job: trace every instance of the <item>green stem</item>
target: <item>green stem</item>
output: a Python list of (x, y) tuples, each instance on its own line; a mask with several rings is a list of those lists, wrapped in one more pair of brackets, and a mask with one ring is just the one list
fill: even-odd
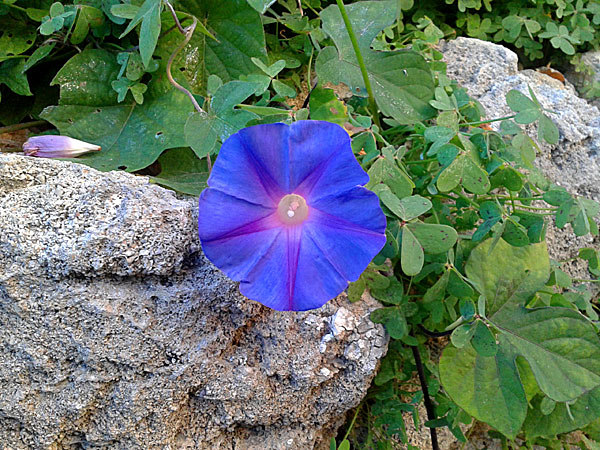
[[(484, 200), (489, 199), (489, 200), (502, 199), (507, 199), (507, 200), (511, 199), (511, 196), (501, 195), (486, 195), (484, 196), (480, 196), (479, 198), (480, 200)], [(541, 196), (537, 196), (539, 197), (518, 197), (514, 198), (514, 200), (523, 201), (528, 201), (543, 200)]]
[(406, 166), (407, 165), (414, 164), (421, 164), (433, 162), (438, 161), (437, 158), (430, 158), (428, 159), (419, 160), (409, 161), (405, 161)]
[(14, 4), (5, 2), (2, 2), (2, 4), (6, 5), (13, 8), (23, 12), (24, 12), (28, 11), (24, 8)]
[(20, 123), (3, 127), (0, 127), (0, 134), (8, 133), (21, 130), (43, 125), (49, 123), (43, 120), (39, 120), (37, 121), (28, 122), (24, 123)]
[(308, 64), (307, 71), (307, 92), (308, 92), (307, 96), (309, 96), (312, 89), (311, 72), (312, 74), (312, 62), (314, 53), (314, 49), (315, 48), (311, 47), (311, 52)]
[(2, 60), (16, 59), (23, 58), (21, 59), (27, 58), (30, 56), (28, 55), (13, 55), (9, 56), (6, 56), (2, 57)]
[(486, 120), (482, 121), (471, 122), (461, 123), (461, 125), (475, 126), (483, 124), (501, 121), (511, 119), (513, 118), (517, 115), (515, 114), (512, 115), (499, 118)]
[(538, 210), (545, 211), (543, 210), (550, 211), (555, 211), (559, 209), (558, 207), (552, 208), (554, 207), (537, 207), (526, 205), (520, 204), (519, 207), (528, 209), (533, 210)]
[(381, 129), (375, 99), (365, 63), (359, 47), (358, 42), (345, 8), (343, 0), (336, 0), (338, 6), (355, 53), (365, 85), (367, 91), (369, 104), (373, 118), (375, 124)]
[[(553, 216), (557, 213), (553, 212), (549, 212), (545, 213), (538, 212), (537, 215), (548, 216)], [(523, 209), (518, 209), (515, 211), (529, 212), (531, 212), (530, 211)]]
[(347, 439), (356, 421), (357, 417), (362, 405), (362, 402), (356, 409), (355, 413), (351, 422), (343, 438), (343, 440)]
[(600, 279), (595, 280), (593, 279), (586, 279), (572, 278), (573, 283), (574, 282), (585, 283), (600, 283)]

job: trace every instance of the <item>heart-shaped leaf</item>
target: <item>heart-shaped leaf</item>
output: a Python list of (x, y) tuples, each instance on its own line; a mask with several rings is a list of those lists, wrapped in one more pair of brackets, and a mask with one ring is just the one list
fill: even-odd
[[(434, 85), (430, 70), (426, 62), (421, 55), (411, 51), (378, 52), (370, 48), (371, 43), (380, 31), (394, 23), (398, 15), (398, 1), (362, 1), (346, 6), (347, 13), (357, 36), (358, 44), (366, 66), (377, 104), (383, 113), (402, 123), (408, 123), (432, 117), (434, 111), (428, 103), (433, 99)], [(319, 53), (315, 68), (320, 80), (336, 84), (345, 83), (355, 95), (366, 96), (366, 89), (352, 44), (337, 5), (331, 5), (322, 11), (320, 15), (324, 32), (330, 36), (335, 43), (335, 47), (326, 47)]]
[(133, 171), (141, 169), (153, 163), (165, 149), (185, 146), (183, 126), (193, 107), (188, 97), (175, 89), (171, 89), (162, 94), (157, 94), (150, 88), (144, 97), (144, 102), (141, 106), (133, 100), (117, 103), (117, 93), (111, 88), (111, 82), (116, 79), (120, 68), (114, 55), (108, 51), (93, 49), (87, 49), (69, 60), (57, 74), (51, 83), (61, 85), (61, 97), (58, 106), (47, 107), (40, 115), (55, 125), (62, 134), (102, 146), (102, 151), (79, 157), (76, 161), (104, 171), (122, 169)]
[[(570, 402), (600, 386), (600, 342), (593, 326), (584, 316), (571, 309), (559, 307), (526, 308), (526, 303), (535, 292), (543, 287), (549, 275), (549, 257), (544, 243), (517, 248), (500, 240), (490, 253), (492, 241), (487, 240), (472, 251), (466, 267), (467, 276), (477, 285), (477, 289), (486, 299), (486, 318), (499, 332), (497, 353), (493, 358), (481, 356), (465, 347), (459, 352), (451, 347), (445, 349), (440, 366), (440, 373), (443, 385), (455, 402), (471, 415), (490, 424), (509, 437), (514, 437), (524, 419), (523, 411), (527, 403), (515, 364), (516, 357), (525, 358), (542, 393), (556, 402)], [(471, 391), (466, 395), (463, 387), (466, 379), (475, 389), (476, 395)], [(495, 405), (493, 416), (482, 404), (483, 399)]]

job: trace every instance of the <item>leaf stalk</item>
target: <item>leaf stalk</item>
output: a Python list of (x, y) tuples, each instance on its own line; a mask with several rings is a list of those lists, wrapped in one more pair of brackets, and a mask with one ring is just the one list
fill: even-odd
[(377, 107), (375, 100), (367, 69), (361, 52), (359, 47), (358, 42), (344, 5), (343, 0), (336, 0), (339, 9), (354, 50), (365, 86), (367, 91), (369, 107), (375, 124), (381, 129)]

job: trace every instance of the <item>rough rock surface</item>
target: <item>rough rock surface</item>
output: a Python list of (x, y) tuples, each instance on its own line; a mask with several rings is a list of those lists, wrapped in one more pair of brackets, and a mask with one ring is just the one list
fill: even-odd
[(138, 449), (228, 449), (269, 450), (322, 448), (337, 420), (363, 397), (388, 343), (382, 327), (368, 320), (369, 311), (378, 306), (371, 300), (350, 304), (342, 296), (318, 310), (300, 313), (278, 313), (240, 296), (236, 287), (202, 256), (197, 239), (193, 202), (177, 199), (171, 192), (149, 184), (146, 178), (120, 173), (104, 174), (78, 164), (0, 154), (0, 447), (13, 450)]
[[(593, 73), (587, 73), (583, 71), (577, 72), (574, 70), (568, 71), (565, 75), (574, 85), (580, 92), (584, 92), (587, 84), (590, 87), (593, 82), (600, 83), (600, 50), (593, 50), (585, 53), (581, 56), (582, 61)], [(595, 106), (600, 107), (600, 98), (591, 99), (591, 103)]]
[[(550, 115), (557, 125), (560, 133), (559, 143), (554, 146), (539, 142), (541, 151), (536, 160), (536, 164), (553, 183), (563, 186), (572, 193), (600, 201), (600, 110), (578, 96), (573, 87), (542, 73), (532, 70), (518, 71), (518, 59), (515, 53), (499, 45), (474, 39), (462, 37), (442, 43), (441, 48), (448, 66), (448, 75), (459, 82), (474, 97), (479, 100), (488, 113), (488, 118), (502, 117), (512, 113), (505, 101), (505, 94), (512, 89), (516, 89), (529, 96), (528, 85), (532, 88), (543, 107), (558, 112)], [(577, 238), (568, 224), (562, 231), (550, 226), (547, 237), (550, 253), (553, 258), (561, 260), (576, 256), (579, 248), (590, 246), (600, 247), (600, 240), (586, 236)], [(571, 265), (569, 273), (582, 278), (590, 278), (585, 265), (579, 262)], [(536, 129), (530, 127), (528, 131), (533, 138), (537, 137)]]

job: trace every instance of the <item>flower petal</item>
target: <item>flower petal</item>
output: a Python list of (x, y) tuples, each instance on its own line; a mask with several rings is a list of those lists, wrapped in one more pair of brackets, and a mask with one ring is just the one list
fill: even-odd
[(281, 225), (273, 208), (266, 208), (228, 195), (214, 189), (207, 189), (202, 192), (199, 205), (199, 233), (203, 250), (208, 259), (218, 267), (228, 276), (234, 280), (239, 281), (247, 274), (268, 251), (271, 245), (281, 231)]
[(297, 121), (290, 126), (289, 144), (290, 148), (290, 184), (291, 192), (301, 195), (309, 202), (316, 199), (344, 191), (356, 186), (365, 184), (369, 181), (369, 177), (356, 160), (351, 148), (349, 135), (343, 128), (336, 124), (320, 121)]
[(336, 269), (349, 281), (355, 281), (385, 244), (386, 240), (385, 232), (386, 220), (381, 210), (378, 197), (373, 193), (364, 188), (357, 187), (341, 195), (324, 197), (313, 204), (309, 212), (309, 218), (305, 225), (305, 230), (323, 254)]
[(269, 251), (241, 283), (240, 290), (246, 297), (256, 300), (271, 308), (282, 311), (288, 310), (301, 311), (318, 308), (342, 292), (348, 283), (322, 254), (320, 250), (308, 236), (302, 226), (286, 228), (276, 239)]
[(284, 124), (272, 124), (250, 127), (242, 130), (228, 138), (222, 146), (218, 157), (208, 181), (208, 185), (232, 196), (265, 206), (277, 205), (282, 196), (289, 192), (288, 126)]

